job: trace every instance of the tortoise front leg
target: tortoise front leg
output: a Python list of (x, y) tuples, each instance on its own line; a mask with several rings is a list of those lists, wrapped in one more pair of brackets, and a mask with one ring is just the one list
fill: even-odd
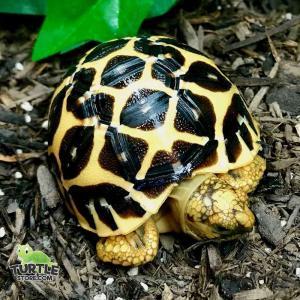
[(153, 260), (156, 255), (158, 250), (159, 240), (159, 233), (154, 222), (151, 218), (147, 221), (146, 221), (143, 227), (144, 232), (142, 238), (140, 238), (140, 230), (138, 230), (129, 234), (125, 235), (114, 236), (106, 238), (101, 238), (97, 245), (97, 255), (102, 261), (125, 266), (137, 266), (148, 262)]
[(250, 164), (246, 165), (247, 166), (242, 167), (232, 170), (225, 174), (216, 174), (219, 178), (229, 184), (233, 189), (242, 191), (248, 193), (254, 191), (260, 180), (261, 179), (266, 168), (266, 162), (264, 159), (257, 155)]

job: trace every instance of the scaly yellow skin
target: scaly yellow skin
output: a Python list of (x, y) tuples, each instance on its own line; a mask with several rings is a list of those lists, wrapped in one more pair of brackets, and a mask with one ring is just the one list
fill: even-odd
[(125, 266), (136, 266), (151, 261), (156, 255), (158, 250), (159, 240), (159, 233), (156, 226), (154, 221), (150, 218), (144, 225), (144, 234), (141, 240), (138, 230), (126, 235), (113, 236), (106, 239), (102, 238), (97, 244), (97, 252), (98, 256), (102, 261)]
[(226, 182), (235, 189), (240, 189), (246, 193), (253, 192), (259, 182), (266, 167), (266, 164), (264, 159), (257, 155), (250, 164), (244, 167), (231, 170), (227, 173), (222, 174), (218, 174), (219, 178)]
[[(173, 216), (175, 220), (180, 214), (184, 214), (183, 224), (179, 221), (182, 231), (198, 239), (215, 238), (230, 236), (235, 233), (239, 233), (251, 230), (254, 224), (255, 219), (253, 214), (248, 207), (248, 193), (254, 190), (262, 176), (266, 166), (265, 160), (257, 155), (250, 164), (231, 171), (227, 174), (209, 174), (206, 178), (191, 195), (186, 204), (177, 207), (178, 211), (173, 211)], [(144, 225), (144, 233), (142, 239), (139, 238), (140, 231), (138, 230), (129, 234), (102, 238), (97, 245), (97, 254), (102, 261), (125, 266), (137, 266), (153, 260), (157, 253), (159, 242), (159, 230), (151, 217)], [(169, 218), (165, 218), (166, 222)]]

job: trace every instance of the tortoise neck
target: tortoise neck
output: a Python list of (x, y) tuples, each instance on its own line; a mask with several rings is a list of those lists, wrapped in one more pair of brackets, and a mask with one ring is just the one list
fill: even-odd
[[(169, 201), (173, 212), (173, 217), (177, 216), (181, 229), (184, 233), (191, 234), (191, 232), (187, 225), (186, 213), (188, 204), (192, 196), (201, 184), (207, 179), (213, 175), (212, 173), (203, 174), (197, 175), (193, 178), (184, 180), (176, 187), (172, 191), (169, 197)], [(195, 235), (194, 238), (198, 238)]]

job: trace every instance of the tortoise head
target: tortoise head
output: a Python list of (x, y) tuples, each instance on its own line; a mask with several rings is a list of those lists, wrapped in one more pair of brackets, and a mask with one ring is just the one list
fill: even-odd
[[(227, 239), (232, 238), (243, 233), (251, 230), (254, 224), (255, 219), (253, 214), (247, 206), (248, 200), (247, 194), (242, 191), (233, 189), (230, 185), (223, 181), (213, 174), (207, 174), (203, 175), (198, 175), (192, 179), (181, 183), (171, 195), (177, 194), (176, 198), (184, 196), (177, 191), (181, 189), (189, 190), (189, 194), (185, 201), (181, 198), (180, 203), (181, 226), (183, 231), (197, 239), (217, 239), (215, 238)], [(193, 187), (188, 182), (194, 182)]]

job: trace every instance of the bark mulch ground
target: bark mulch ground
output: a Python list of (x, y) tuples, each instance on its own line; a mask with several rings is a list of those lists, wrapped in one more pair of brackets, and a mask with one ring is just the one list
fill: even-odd
[[(300, 16), (289, 12), (299, 10), (296, 2), (286, 1), (285, 6), (279, 1), (263, 1), (255, 5), (250, 1), (204, 1), (206, 5), (192, 5), (175, 9), (165, 16), (143, 23), (142, 32), (172, 36), (202, 51), (215, 60), (224, 73), (240, 88), (252, 112), (261, 123), (263, 146), (262, 154), (267, 160), (267, 171), (257, 190), (251, 197), (251, 207), (256, 216), (256, 226), (250, 234), (233, 241), (223, 241), (197, 242), (185, 236), (172, 234), (162, 235), (159, 253), (153, 262), (141, 267), (131, 269), (114, 266), (100, 262), (95, 255), (96, 236), (89, 234), (82, 229), (67, 211), (59, 197), (55, 186), (47, 168), (46, 156), (47, 146), (47, 112), (51, 95), (67, 69), (92, 43), (71, 53), (58, 56), (36, 63), (30, 60), (31, 51), (41, 19), (11, 16), (1, 18), (0, 27), (0, 299), (149, 299), (215, 299), (300, 299), (300, 64)], [(23, 244), (28, 243), (36, 250), (42, 250), (58, 263), (61, 273), (55, 282), (16, 282), (7, 266), (16, 262), (16, 247), (18, 243)]]

